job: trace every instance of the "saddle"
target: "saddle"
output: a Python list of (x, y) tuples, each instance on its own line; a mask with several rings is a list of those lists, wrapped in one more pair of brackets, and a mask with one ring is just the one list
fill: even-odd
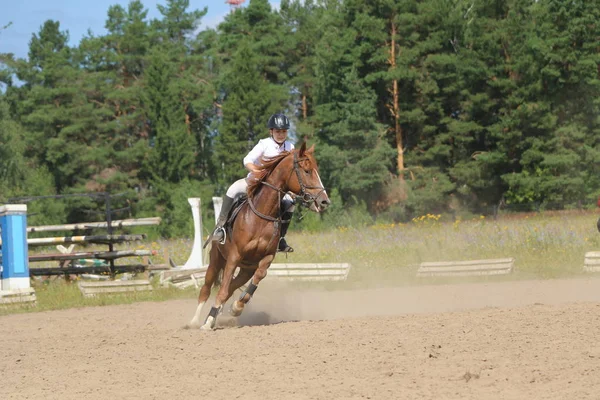
[(242, 194), (237, 196), (233, 204), (230, 212), (225, 223), (224, 228), (229, 236), (232, 234), (233, 224), (243, 205), (247, 203), (248, 199), (247, 194)]
[[(225, 237), (232, 235), (233, 231), (233, 225), (235, 221), (243, 206), (248, 202), (248, 198), (247, 194), (241, 194), (236, 197), (232, 205), (231, 209), (223, 226), (223, 228), (225, 231)], [(204, 244), (204, 248), (211, 242), (212, 234)], [(285, 251), (293, 251), (290, 246), (289, 250)], [(278, 228), (283, 230), (283, 227)], [(279, 249), (278, 251), (284, 251)]]
[[(226, 235), (232, 235), (233, 229), (233, 225), (235, 221), (243, 206), (248, 203), (248, 197), (246, 193), (238, 195), (234, 201), (229, 214), (223, 227), (226, 231)], [(281, 230), (281, 225), (280, 228)]]

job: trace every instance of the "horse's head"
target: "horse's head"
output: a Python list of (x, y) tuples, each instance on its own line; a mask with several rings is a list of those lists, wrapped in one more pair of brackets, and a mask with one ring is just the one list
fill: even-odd
[(295, 193), (305, 206), (309, 207), (312, 211), (319, 212), (324, 211), (331, 203), (318, 173), (318, 166), (314, 154), (314, 144), (310, 149), (306, 150), (306, 143), (303, 143), (300, 149), (293, 152), (293, 170), (288, 181), (288, 185), (289, 191)]

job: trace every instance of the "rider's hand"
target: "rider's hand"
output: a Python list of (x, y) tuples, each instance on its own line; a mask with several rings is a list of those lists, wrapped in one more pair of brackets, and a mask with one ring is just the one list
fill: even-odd
[(246, 169), (252, 173), (254, 173), (258, 171), (259, 169), (259, 167), (252, 163), (248, 163), (246, 164), (245, 165)]

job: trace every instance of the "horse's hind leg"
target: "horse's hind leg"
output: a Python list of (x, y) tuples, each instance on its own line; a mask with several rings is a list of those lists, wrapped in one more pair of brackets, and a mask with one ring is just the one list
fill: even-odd
[(201, 319), (201, 315), (202, 309), (205, 303), (210, 296), (212, 287), (218, 277), (219, 273), (225, 265), (225, 261), (215, 246), (212, 246), (210, 254), (210, 262), (205, 275), (204, 283), (201, 288), (198, 299), (198, 304), (194, 316), (188, 325), (189, 327), (198, 328), (202, 326)]
[(274, 258), (274, 255), (268, 255), (259, 262), (259, 267), (255, 270), (250, 283), (246, 289), (242, 294), (238, 300), (234, 301), (231, 307), (231, 314), (236, 316), (241, 314), (246, 304), (249, 302), (257, 288), (260, 281), (266, 277), (268, 268), (271, 264)]

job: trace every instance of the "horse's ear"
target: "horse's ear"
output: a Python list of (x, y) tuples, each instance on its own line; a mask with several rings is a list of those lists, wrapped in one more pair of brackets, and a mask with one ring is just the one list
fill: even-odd
[(304, 154), (306, 151), (306, 142), (303, 142), (299, 151), (299, 155), (300, 157), (304, 156)]
[(305, 152), (309, 153), (313, 153), (314, 151), (315, 146), (314, 144)]

